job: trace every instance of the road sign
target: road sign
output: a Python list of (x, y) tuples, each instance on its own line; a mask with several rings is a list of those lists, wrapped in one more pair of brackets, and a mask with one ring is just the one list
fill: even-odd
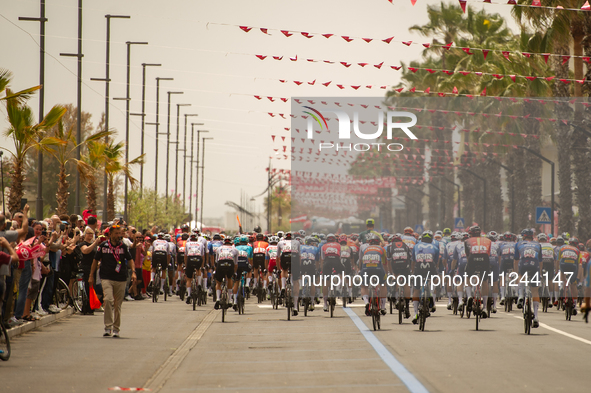
[(454, 227), (458, 229), (464, 229), (465, 227), (465, 223), (464, 218), (460, 217), (456, 217), (454, 220)]
[(536, 224), (551, 224), (551, 216), (552, 212), (550, 207), (536, 207)]
[(419, 224), (415, 226), (415, 232), (420, 234), (424, 232), (424, 229), (423, 225)]

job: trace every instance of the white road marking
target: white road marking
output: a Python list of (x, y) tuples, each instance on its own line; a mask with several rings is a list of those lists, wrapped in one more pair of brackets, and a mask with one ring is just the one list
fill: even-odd
[[(576, 340), (586, 344), (591, 345), (591, 341), (582, 338), (574, 335), (555, 328), (543, 323), (540, 323), (539, 326), (554, 332), (565, 336)], [(513, 317), (518, 319), (523, 320), (523, 317), (521, 316), (512, 315)]]

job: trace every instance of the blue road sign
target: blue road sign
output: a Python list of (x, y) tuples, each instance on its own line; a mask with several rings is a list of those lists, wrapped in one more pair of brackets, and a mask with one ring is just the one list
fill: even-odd
[(460, 217), (456, 217), (454, 220), (454, 227), (458, 229), (464, 229), (465, 227), (465, 223), (464, 218)]
[(420, 234), (424, 232), (424, 228), (422, 224), (421, 226), (420, 224), (415, 226), (415, 232), (416, 232)]
[(536, 224), (551, 224), (551, 216), (552, 212), (550, 207), (536, 207)]

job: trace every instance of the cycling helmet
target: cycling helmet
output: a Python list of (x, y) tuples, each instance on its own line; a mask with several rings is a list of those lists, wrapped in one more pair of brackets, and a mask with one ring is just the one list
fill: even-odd
[(528, 228), (521, 230), (521, 234), (522, 238), (527, 237), (533, 237), (534, 234), (532, 229)]
[(331, 233), (327, 235), (326, 238), (327, 243), (337, 242), (336, 241), (337, 239), (335, 235)]
[(467, 232), (462, 232), (461, 234), (462, 240), (467, 240), (470, 236), (471, 235)]
[(247, 245), (249, 241), (249, 237), (245, 235), (241, 235), (243, 236), (240, 236), (240, 244), (243, 245)]
[(248, 239), (248, 242), (253, 243), (256, 239), (254, 235), (249, 235), (247, 239)]
[(320, 240), (324, 240), (326, 239), (326, 235), (321, 233), (320, 235), (319, 233), (319, 236)]
[(347, 235), (343, 234), (341, 234), (338, 239), (339, 243), (343, 244), (344, 243), (346, 244), (348, 240)]
[(562, 239), (568, 240), (570, 238), (570, 234), (568, 232), (564, 232), (561, 236), (564, 238)]
[(424, 242), (428, 243), (432, 243), (434, 235), (433, 234), (430, 230), (427, 230), (423, 232), (421, 236), (421, 241)]
[(559, 246), (561, 246), (565, 244), (565, 241), (563, 237), (562, 236), (558, 236), (556, 239), (556, 244)]
[(181, 229), (184, 233), (184, 231), (188, 231), (189, 229), (189, 225), (185, 224), (184, 223), (181, 227)]
[(357, 241), (359, 237), (359, 235), (355, 233), (353, 233), (352, 235), (351, 233), (350, 239), (354, 241)]
[(460, 234), (457, 232), (455, 231), (451, 233), (450, 237), (452, 241), (456, 241), (460, 239)]
[(194, 228), (193, 227), (192, 232), (199, 234), (199, 232), (200, 232), (198, 228)]
[(187, 233), (183, 233), (181, 236), (182, 240), (187, 240), (189, 238), (189, 234)]
[(213, 240), (221, 240), (221, 237), (219, 233), (217, 233), (213, 235)]
[(223, 240), (224, 244), (232, 244), (232, 240), (230, 236), (226, 236)]
[(256, 240), (261, 241), (264, 239), (264, 235), (261, 233), (257, 233), (256, 238)]
[(370, 232), (366, 235), (366, 239), (369, 245), (378, 245), (380, 244), (380, 240), (378, 236), (375, 234)]
[(305, 230), (302, 229), (298, 231), (299, 235), (300, 235), (304, 237), (306, 236), (306, 234)]
[(401, 236), (403, 236), (399, 233), (395, 233), (390, 239), (391, 242), (398, 242), (402, 241)]
[(317, 242), (316, 241), (312, 236), (306, 236), (304, 240), (304, 244), (308, 245), (312, 245)]
[(170, 234), (165, 234), (164, 237), (165, 240), (170, 241), (171, 239), (171, 238)]
[(446, 228), (443, 230), (443, 234), (446, 236), (452, 235), (451, 234), (452, 232), (450, 228)]
[(469, 228), (469, 235), (472, 237), (479, 237), (481, 234), (481, 230), (479, 226), (477, 225), (475, 225)]
[(578, 247), (579, 242), (577, 238), (573, 236), (569, 240), (569, 245), (573, 245), (577, 247)]
[(411, 227), (407, 227), (405, 228), (404, 229), (404, 234), (406, 235), (410, 235), (412, 236), (414, 232), (414, 231)]
[(548, 240), (548, 238), (546, 234), (545, 233), (541, 233), (539, 234), (538, 234), (537, 238), (539, 242), (547, 242)]
[(550, 243), (554, 246), (555, 246), (557, 241), (556, 237), (552, 237), (550, 240)]
[(509, 233), (508, 231), (504, 233), (502, 237), (503, 240), (508, 242), (513, 241), (513, 236), (514, 236), (510, 231)]
[(284, 237), (284, 232), (282, 231), (278, 231), (276, 235), (277, 235), (280, 239)]
[(291, 239), (292, 237), (292, 233), (288, 231), (289, 232), (286, 232), (284, 236), (286, 240), (287, 239)]
[(257, 234), (262, 232), (261, 227), (257, 225), (257, 226), (254, 227), (254, 232), (257, 233)]
[(235, 236), (233, 240), (234, 245), (239, 245), (240, 243), (240, 238), (239, 236)]
[(579, 243), (578, 246), (579, 250), (581, 251), (585, 251), (585, 245), (583, 243)]
[(366, 225), (369, 226), (374, 226), (375, 224), (375, 220), (371, 218), (370, 218), (366, 220)]
[(195, 233), (191, 233), (190, 236), (192, 238), (197, 238), (197, 234)]
[(271, 236), (269, 239), (269, 243), (272, 244), (277, 244), (279, 242), (279, 238), (276, 236)]
[(165, 234), (163, 233), (165, 232), (159, 232), (157, 236), (159, 237), (157, 238), (163, 238)]
[(487, 234), (487, 238), (492, 241), (497, 241), (498, 239), (498, 233), (495, 232), (495, 231), (491, 231)]

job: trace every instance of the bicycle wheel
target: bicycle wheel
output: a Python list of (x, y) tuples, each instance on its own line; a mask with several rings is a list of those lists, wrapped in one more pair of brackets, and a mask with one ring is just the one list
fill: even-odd
[(377, 327), (378, 330), (381, 330), (380, 318), (381, 318), (379, 311), (376, 315), (376, 319)]
[(167, 277), (165, 281), (164, 282), (164, 288), (163, 286), (164, 292), (164, 301), (167, 301), (167, 298), (169, 290), (168, 279), (168, 274)]
[(161, 281), (160, 272), (157, 272), (154, 279), (152, 291), (152, 298), (153, 302), (158, 302), (159, 293), (160, 291), (160, 287)]
[(377, 322), (376, 320), (377, 316), (373, 307), (373, 298), (372, 300), (372, 311), (371, 309), (372, 322), (374, 331), (378, 330), (377, 329)]
[(477, 302), (476, 307), (477, 307), (475, 312), (474, 310), (474, 314), (476, 322), (476, 331), (480, 330), (479, 329), (480, 312), (482, 312), (479, 309), (479, 305)]
[(398, 302), (398, 313), (399, 319), (398, 317), (399, 323), (400, 324), (402, 324), (404, 309), (405, 309), (405, 305), (404, 301), (399, 299)]
[(419, 329), (420, 331), (424, 331), (425, 324), (426, 318), (424, 311), (424, 305), (421, 305), (421, 307), (419, 311)]
[(287, 320), (289, 321), (291, 317), (292, 299), (291, 294), (292, 296), (291, 289), (291, 284), (288, 284), (286, 290), (285, 299), (285, 303), (287, 311)]
[[(75, 310), (80, 313), (82, 313), (83, 306), (84, 302), (84, 297), (83, 293), (84, 289), (83, 286), (81, 289), (81, 286), (79, 282), (75, 282), (72, 288), (72, 297), (74, 305)], [(82, 285), (84, 285), (83, 282)]]
[(304, 316), (306, 317), (308, 312), (308, 309), (310, 302), (309, 298), (305, 298), (303, 301), (304, 312)]
[(186, 288), (186, 282), (183, 277), (179, 286), (179, 296), (181, 301), (183, 301), (185, 300)]
[(0, 323), (0, 360), (5, 361), (9, 360), (11, 354), (10, 341), (5, 327), (3, 322), (1, 320)]
[(330, 317), (332, 318), (334, 314), (335, 303), (336, 303), (334, 298), (331, 298), (330, 301)]
[(565, 303), (565, 313), (566, 321), (570, 321), (571, 320), (572, 308), (572, 300), (570, 297)]
[(226, 288), (222, 288), (222, 292), (220, 301), (220, 305), (222, 310), (222, 322), (225, 322), (225, 317), (227, 306), (227, 297)]
[(59, 309), (64, 310), (69, 306), (71, 301), (71, 297), (69, 289), (65, 282), (60, 278), (57, 283), (57, 286), (54, 295), (54, 300), (55, 304)]
[(453, 315), (457, 315), (458, 313), (458, 302), (459, 302), (457, 297), (454, 297), (453, 300), (453, 308), (452, 306), (453, 312), (452, 310)]

